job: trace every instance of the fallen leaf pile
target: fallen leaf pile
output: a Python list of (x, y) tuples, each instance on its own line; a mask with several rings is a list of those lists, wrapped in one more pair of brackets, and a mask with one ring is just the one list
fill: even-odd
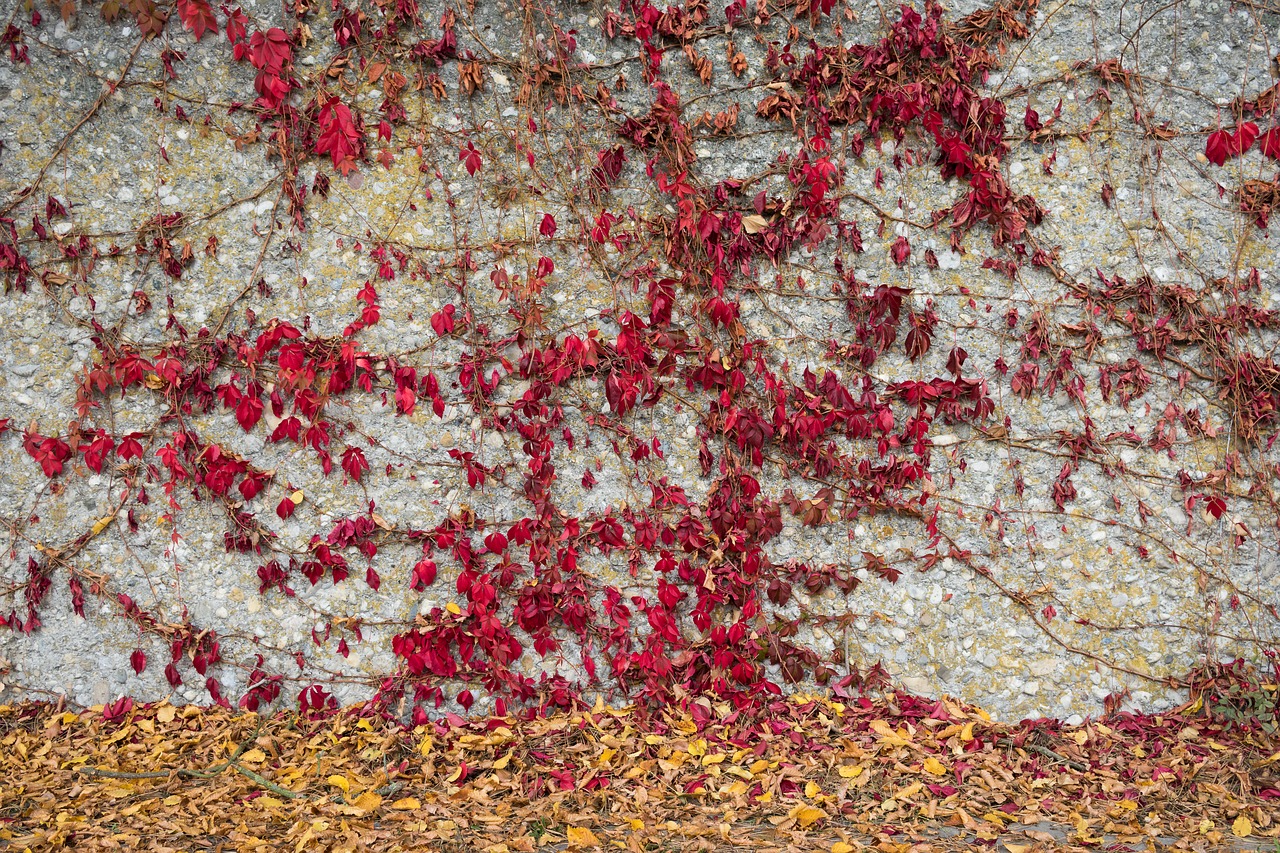
[(1280, 745), (1273, 736), (1223, 728), (1186, 710), (1166, 716), (1119, 714), (1073, 727), (1050, 720), (996, 725), (980, 709), (892, 693), (874, 701), (799, 695), (774, 703), (763, 716), (747, 717), (706, 699), (688, 700), (681, 709), (652, 713), (604, 706), (543, 718), (445, 719), (411, 729), (359, 707), (316, 720), (162, 704), (72, 713), (41, 702), (0, 707), (0, 842), (15, 850), (139, 850), (448, 851), (747, 849), (912, 851), (993, 847), (1015, 853), (1054, 849), (1274, 849), (1280, 788)]

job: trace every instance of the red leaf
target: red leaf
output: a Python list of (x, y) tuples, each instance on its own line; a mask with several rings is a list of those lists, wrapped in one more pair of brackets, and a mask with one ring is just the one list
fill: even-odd
[(130, 659), (131, 665), (136, 674), (141, 674), (145, 669), (147, 660), (146, 655), (141, 649), (135, 649), (132, 653)]
[(102, 712), (104, 721), (113, 722), (121, 720), (133, 709), (133, 701), (131, 697), (121, 697), (114, 702), (109, 704), (104, 707)]
[(263, 488), (267, 479), (267, 475), (259, 472), (254, 472), (245, 476), (240, 483), (238, 488), (245, 500), (252, 500)]
[(1232, 151), (1235, 156), (1240, 156), (1251, 148), (1259, 134), (1259, 129), (1255, 122), (1246, 122), (1238, 126), (1236, 133), (1232, 136)]
[(297, 506), (291, 498), (287, 497), (280, 501), (275, 512), (282, 520), (290, 517), (294, 512)]
[(1028, 105), (1024, 114), (1024, 127), (1031, 132), (1041, 129), (1042, 126), (1038, 112)]
[(907, 354), (912, 361), (917, 360), (925, 354), (929, 348), (931, 341), (930, 336), (922, 329), (917, 327), (911, 329), (906, 336), (905, 345)]
[(271, 75), (278, 77), (286, 64), (290, 62), (292, 53), (288, 35), (280, 27), (272, 27), (266, 33), (256, 32), (250, 37), (250, 60), (254, 67)]
[(270, 436), (270, 441), (275, 442), (288, 438), (296, 442), (299, 440), (301, 433), (301, 421), (295, 416), (290, 416), (280, 422)]
[(1262, 134), (1259, 144), (1259, 149), (1264, 155), (1274, 159), (1280, 159), (1280, 127), (1274, 127), (1269, 129), (1266, 133)]
[(1227, 505), (1225, 499), (1219, 496), (1216, 496), (1209, 499), (1206, 508), (1208, 512), (1212, 515), (1215, 520), (1220, 519), (1225, 512)]
[(264, 407), (262, 400), (255, 394), (243, 394), (236, 407), (236, 417), (243, 430), (247, 432), (254, 427), (261, 417)]
[(362, 450), (357, 447), (350, 446), (343, 452), (341, 462), (343, 469), (351, 478), (357, 482), (361, 480), (363, 472), (369, 470), (369, 465)]
[(909, 241), (904, 237), (898, 237), (895, 241), (890, 252), (895, 263), (900, 266), (904, 265), (909, 257), (911, 250)]
[(241, 41), (245, 37), (248, 18), (239, 6), (232, 10), (228, 10), (225, 6), (221, 8), (227, 16), (225, 32), (229, 42), (234, 45)]
[(320, 130), (315, 147), (315, 154), (330, 154), (334, 168), (346, 175), (356, 167), (355, 159), (363, 154), (363, 138), (349, 108), (336, 98), (331, 98), (322, 105), (317, 120)]
[(459, 156), (465, 167), (469, 175), (474, 176), (480, 169), (482, 165), (482, 160), (478, 151), (470, 141), (464, 148), (460, 149)]
[(437, 568), (435, 562), (429, 559), (424, 559), (415, 564), (413, 571), (413, 578), (411, 584), (412, 588), (416, 590), (424, 589), (434, 583), (437, 573)]
[(555, 218), (549, 213), (543, 215), (539, 228), (539, 231), (542, 236), (549, 238), (553, 237), (557, 229), (557, 224)]
[(116, 455), (126, 461), (142, 456), (142, 443), (137, 441), (142, 437), (142, 433), (130, 433), (120, 440), (120, 447), (115, 450)]
[(1206, 142), (1205, 154), (1208, 160), (1218, 166), (1222, 166), (1228, 158), (1240, 152), (1234, 149), (1237, 143), (1236, 137), (1227, 131), (1221, 129), (1210, 134)]
[(217, 33), (218, 29), (216, 17), (208, 0), (178, 0), (177, 9), (185, 28), (192, 33), (198, 42), (205, 32)]
[(29, 433), (25, 436), (24, 447), (30, 456), (40, 464), (45, 475), (51, 478), (63, 472), (63, 463), (71, 454), (70, 448), (66, 443), (55, 437), (43, 437), (33, 433)]
[(416, 403), (416, 395), (414, 387), (406, 383), (402, 385), (397, 385), (395, 393), (395, 399), (397, 412), (401, 414), (411, 415), (415, 409)]
[(431, 318), (431, 325), (439, 337), (453, 332), (455, 327), (455, 318), (456, 309), (453, 304), (447, 304), (439, 311), (434, 314)]
[(101, 473), (105, 458), (115, 447), (114, 439), (103, 431), (99, 430), (94, 441), (90, 443), (84, 451), (85, 464), (96, 473)]
[[(1251, 148), (1258, 137), (1258, 126), (1249, 120), (1235, 129), (1236, 133), (1229, 133), (1224, 130), (1215, 130), (1204, 143), (1204, 154), (1214, 166), (1220, 166), (1232, 157), (1238, 157)], [(1275, 141), (1269, 140), (1266, 144), (1270, 147), (1275, 145)]]

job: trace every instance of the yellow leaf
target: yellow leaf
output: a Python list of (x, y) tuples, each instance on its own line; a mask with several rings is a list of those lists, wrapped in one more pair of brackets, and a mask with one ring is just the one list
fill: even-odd
[(945, 774), (946, 770), (945, 766), (933, 756), (928, 756), (923, 763), (923, 769), (930, 774), (937, 776)]
[(903, 735), (901, 731), (895, 732), (889, 724), (883, 720), (875, 720), (870, 723), (870, 728), (889, 744), (893, 746), (902, 746), (911, 743), (910, 738)]
[(461, 609), (457, 603), (451, 601), (446, 604), (446, 611), (454, 615), (459, 615), (462, 613)]
[(923, 784), (917, 781), (910, 784), (897, 792), (894, 796), (897, 799), (907, 799), (919, 792), (923, 788)]
[(345, 793), (349, 792), (350, 788), (350, 783), (346, 778), (340, 775), (330, 775), (326, 781), (330, 784), (341, 789)]
[(390, 808), (394, 810), (403, 810), (407, 811), (421, 809), (421, 803), (417, 798), (411, 797), (406, 797), (397, 800), (390, 805)]
[(960, 734), (961, 741), (964, 743), (968, 743), (974, 739), (973, 733), (974, 725), (973, 721), (965, 724)]
[(807, 781), (805, 788), (805, 797), (811, 799), (821, 794), (821, 789), (819, 785), (812, 781)]
[(628, 820), (629, 828), (634, 831), (639, 831), (644, 829), (644, 821), (632, 818)]
[(1138, 807), (1138, 802), (1128, 799), (1123, 799), (1118, 802), (1118, 806), (1122, 809), (1130, 811), (1135, 811)]
[(320, 832), (322, 832), (330, 826), (329, 821), (322, 819), (317, 819), (312, 821), (295, 846), (295, 853), (299, 853), (308, 847), (308, 843)]
[(106, 516), (96, 521), (92, 527), (91, 531), (91, 535), (96, 536), (108, 527), (113, 522), (115, 515), (110, 516)]
[(608, 764), (611, 759), (617, 754), (617, 750), (612, 748), (606, 748), (601, 753), (596, 760), (596, 767), (602, 767)]
[(366, 791), (358, 796), (352, 804), (354, 807), (366, 811), (372, 811), (377, 809), (382, 805), (383, 799), (380, 795), (372, 791)]
[(857, 778), (863, 771), (862, 765), (843, 765), (838, 768), (839, 775), (843, 778), (850, 779)]
[(260, 807), (266, 809), (271, 809), (280, 808), (284, 805), (282, 801), (274, 797), (268, 795), (264, 795), (255, 799), (255, 803)]
[(662, 745), (666, 740), (661, 736), (655, 734), (645, 735), (644, 742), (648, 745)]
[(304, 500), (304, 493), (300, 490), (295, 490), (290, 496), (290, 500), (296, 505), (300, 505)]
[(802, 805), (793, 809), (788, 815), (794, 818), (802, 828), (807, 828), (818, 821), (828, 817), (827, 813), (821, 809), (812, 806)]
[[(494, 762), (493, 769), (498, 770), (506, 769), (510, 761), (512, 753), (509, 751)], [(606, 750), (605, 752), (611, 753), (615, 751), (612, 750)], [(602, 753), (602, 762), (604, 759)]]
[(175, 718), (176, 710), (172, 705), (166, 703), (158, 708), (156, 714), (156, 718), (159, 722), (167, 724)]
[(769, 762), (764, 759), (758, 759), (750, 765), (749, 770), (752, 774), (759, 773), (768, 768)]
[(1198, 827), (1199, 833), (1203, 835), (1214, 829), (1214, 821), (1207, 819), (1202, 819)]
[(727, 757), (722, 753), (716, 753), (714, 754), (704, 755), (701, 762), (702, 766), (709, 766), (723, 763)]
[(697, 739), (690, 743), (687, 751), (690, 755), (701, 756), (706, 754), (707, 746), (707, 742), (703, 739)]
[(569, 827), (566, 831), (569, 844), (573, 846), (583, 847), (600, 846), (600, 842), (591, 830), (587, 828)]
[(1243, 838), (1249, 836), (1252, 832), (1253, 827), (1251, 822), (1245, 815), (1241, 815), (1235, 819), (1232, 825), (1232, 831), (1235, 836)]
[(831, 848), (831, 853), (851, 853), (856, 849), (848, 843), (843, 841), (839, 841), (834, 843)]
[[(239, 760), (244, 763), (254, 764), (262, 762), (266, 760), (266, 754), (260, 749), (255, 748), (245, 752), (241, 755)], [(344, 786), (344, 791), (347, 789)]]
[(444, 780), (448, 783), (452, 783), (456, 781), (461, 777), (463, 767), (459, 766)]
[(1005, 841), (1003, 843), (1005, 848), (1008, 853), (1027, 853), (1027, 851), (1032, 850), (1031, 845), (1021, 844), (1016, 844)]
[(171, 795), (163, 799), (162, 803), (167, 806), (172, 806), (180, 804), (183, 798), (179, 795)]
[(423, 757), (429, 757), (433, 749), (433, 739), (429, 736), (425, 736), (419, 745), (418, 750)]

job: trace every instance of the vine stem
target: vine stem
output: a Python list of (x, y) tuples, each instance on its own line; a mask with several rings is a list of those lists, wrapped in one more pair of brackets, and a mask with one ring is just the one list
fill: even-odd
[(115, 93), (131, 69), (146, 39), (144, 36), (137, 43), (130, 54), (118, 78), (114, 82), (109, 83), (90, 108), (64, 136), (42, 167), (34, 180), (26, 187), (19, 191), (13, 199), (0, 210), (0, 216), (7, 216), (19, 204), (32, 195), (41, 184), (50, 167), (66, 149), (72, 137), (95, 116), (111, 95)]

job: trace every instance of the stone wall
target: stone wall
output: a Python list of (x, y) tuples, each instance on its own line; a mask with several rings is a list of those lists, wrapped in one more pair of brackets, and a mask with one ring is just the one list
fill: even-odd
[[(1259, 224), (1276, 192), (1268, 149), (1276, 14), (1258, 5), (1073, 3), (1038, 11), (1003, 5), (989, 35), (969, 4), (943, 14), (956, 41), (985, 46), (1000, 63), (972, 91), (1004, 106), (1003, 146), (986, 160), (1026, 221), (962, 221), (974, 160), (947, 179), (936, 136), (915, 117), (833, 124), (823, 148), (813, 106), (839, 92), (804, 70), (809, 61), (832, 81), (863, 68), (906, 105), (913, 81), (856, 45), (911, 52), (901, 14), (838, 3), (829, 14), (754, 3), (728, 27), (723, 8), (648, 20), (666, 94), (647, 80), (631, 14), (594, 3), (458, 8), (451, 51), (434, 0), (395, 43), (381, 35), (393, 8), (367, 4), (359, 40), (339, 46), (329, 4), (283, 18), (277, 4), (244, 4), (249, 31), (294, 30), (283, 72), (294, 124), (282, 132), (257, 92), (249, 36), (240, 62), (225, 30), (194, 40), (175, 12), (157, 39), (142, 39), (131, 11), (109, 23), (88, 3), (64, 21), (42, 5), (17, 11), (26, 58), (0, 66), (0, 212), (14, 229), (0, 241), (31, 264), (27, 283), (10, 257), (0, 349), (4, 527), (5, 698), (62, 694), (85, 706), (120, 696), (235, 702), (279, 678), (279, 702), (362, 699), (418, 682), (482, 711), (504, 692), (482, 678), (411, 673), (393, 638), (410, 631), (482, 623), (455, 547), (440, 540), (451, 519), (499, 597), (490, 612), (520, 645), (512, 670), (620, 697), (607, 638), (615, 607), (628, 607), (633, 655), (660, 633), (635, 601), (684, 592), (668, 657), (686, 675), (726, 646), (751, 644), (761, 678), (785, 686), (792, 676), (850, 690), (877, 664), (909, 691), (960, 696), (1000, 717), (1097, 715), (1106, 699), (1155, 711), (1180, 701), (1179, 679), (1204, 660), (1262, 657), (1277, 644), (1276, 429), (1275, 236)], [(645, 517), (675, 535), (682, 520), (712, 528), (717, 489), (744, 472), (761, 487), (741, 512), (781, 526), (753, 542), (642, 542)], [(723, 290), (739, 317), (717, 320), (715, 284), (687, 255), (686, 203), (749, 251)], [(911, 383), (968, 382), (951, 414), (926, 399), (927, 423), (911, 436)], [(807, 445), (781, 427), (855, 412), (893, 417), (864, 429), (828, 422)], [(557, 600), (543, 643), (514, 616), (537, 592)], [(560, 411), (544, 454), (528, 449), (534, 398)], [(521, 519), (542, 520), (549, 555), (550, 576), (521, 539)], [(890, 459), (920, 468), (880, 495), (872, 486)], [(694, 377), (702, 366), (744, 374), (747, 387), (726, 389)], [(537, 504), (527, 486), (534, 459), (558, 472)], [(732, 411), (759, 413), (774, 431), (755, 445)], [(911, 319), (936, 315), (927, 352), (912, 351)], [(351, 567), (340, 583), (317, 556), (316, 535)], [(835, 172), (819, 193), (802, 174), (801, 153)], [(704, 594), (710, 622), (745, 632), (727, 642), (689, 613)], [(897, 293), (892, 344), (867, 334)], [(618, 375), (657, 377), (619, 406)], [(803, 219), (816, 194), (829, 204), (825, 234)], [(1218, 128), (1233, 132), (1221, 166), (1204, 156)], [(362, 133), (322, 112), (329, 103), (363, 117)], [(669, 279), (674, 312), (662, 323), (653, 294)], [(550, 391), (533, 365), (572, 364)], [(653, 362), (627, 361), (626, 337), (640, 335)], [(573, 603), (595, 612), (581, 632), (563, 614)], [(689, 572), (655, 570), (666, 548)], [(274, 317), (301, 335), (271, 340)], [(781, 417), (769, 382), (789, 388)], [(595, 355), (566, 357), (571, 336)]]

